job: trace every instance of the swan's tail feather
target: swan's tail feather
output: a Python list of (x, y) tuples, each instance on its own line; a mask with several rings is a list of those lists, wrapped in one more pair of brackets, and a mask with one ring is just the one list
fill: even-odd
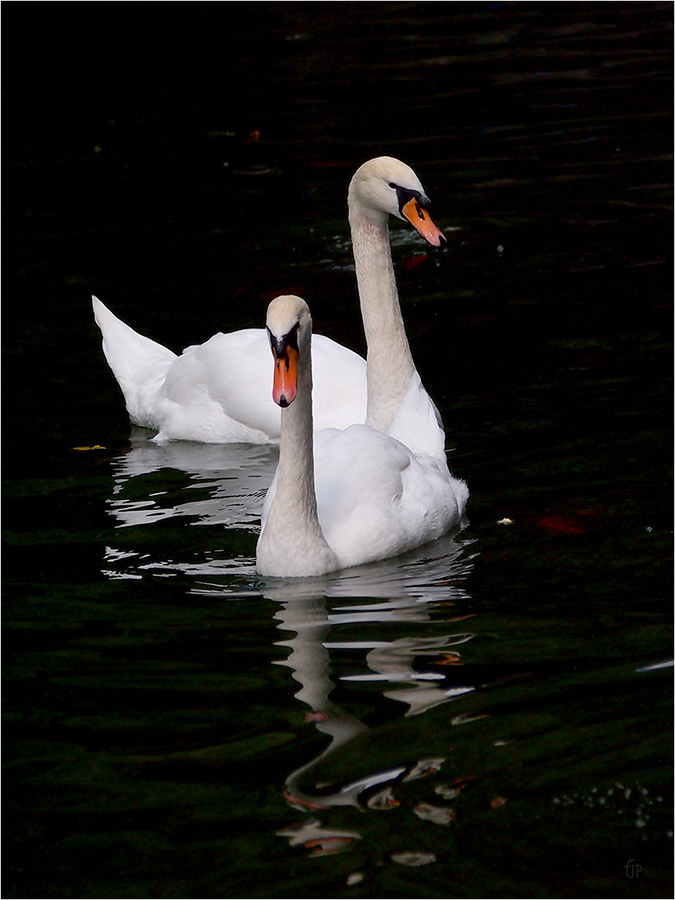
[(122, 390), (130, 417), (134, 424), (152, 428), (158, 427), (148, 412), (167, 371), (176, 358), (175, 354), (160, 344), (136, 332), (110, 312), (100, 300), (93, 295), (92, 302), (95, 320), (102, 333), (102, 344), (106, 359)]

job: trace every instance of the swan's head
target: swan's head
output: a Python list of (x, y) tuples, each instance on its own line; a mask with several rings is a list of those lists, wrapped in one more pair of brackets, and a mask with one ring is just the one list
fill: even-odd
[(309, 308), (304, 300), (294, 295), (283, 295), (274, 299), (268, 307), (266, 325), (275, 364), (273, 388), (273, 399), (282, 408), (291, 405), (297, 394), (299, 356), (304, 354), (311, 338), (312, 324)]
[(445, 237), (430, 218), (428, 211), (430, 201), (414, 171), (406, 164), (394, 158), (384, 156), (369, 160), (358, 169), (352, 178), (349, 189), (349, 202), (350, 210), (356, 207), (387, 215), (391, 215), (409, 222), (428, 242), (437, 247), (446, 242)]

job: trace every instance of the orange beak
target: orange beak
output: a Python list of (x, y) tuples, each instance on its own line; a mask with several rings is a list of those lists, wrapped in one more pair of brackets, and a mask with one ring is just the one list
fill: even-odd
[(278, 358), (276, 348), (272, 348), (275, 362), (275, 369), (272, 395), (275, 403), (284, 408), (290, 405), (296, 397), (297, 391), (298, 367), (298, 351), (291, 346), (287, 346), (285, 354)]
[(427, 210), (420, 206), (416, 198), (412, 198), (401, 208), (401, 212), (414, 228), (431, 244), (437, 248), (447, 241), (443, 234), (437, 226), (433, 223)]

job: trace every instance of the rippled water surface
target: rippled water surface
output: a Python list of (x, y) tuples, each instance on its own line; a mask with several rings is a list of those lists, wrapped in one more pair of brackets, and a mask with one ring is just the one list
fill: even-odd
[[(672, 5), (659, 3), (279, 4), (154, 4), (147, 25), (133, 4), (41, 5), (41, 28), (54, 42), (38, 55), (18, 42), (5, 53), (5, 266), (4, 597), (4, 897), (672, 897)], [(262, 325), (266, 303), (279, 292), (298, 292), (309, 301), (317, 329), (364, 351), (344, 202), (350, 174), (367, 157), (387, 153), (409, 161), (423, 180), (450, 245), (437, 254), (401, 225), (391, 225), (394, 261), (412, 353), (446, 424), (451, 468), (471, 486), (468, 527), (404, 557), (312, 580), (262, 580), (254, 567), (260, 508), (278, 459), (275, 447), (154, 444), (148, 432), (130, 429), (119, 390), (105, 362), (88, 300), (93, 292), (126, 322), (177, 351), (220, 330)], [(5, 35), (30, 33), (32, 6), (10, 4)]]

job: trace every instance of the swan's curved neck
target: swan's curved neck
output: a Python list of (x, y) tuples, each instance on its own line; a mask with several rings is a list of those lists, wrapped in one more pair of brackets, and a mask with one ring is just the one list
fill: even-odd
[(300, 348), (298, 364), (298, 385), (296, 398), (281, 414), (280, 448), (276, 490), (259, 544), (259, 552), (266, 547), (265, 554), (272, 554), (273, 566), (268, 574), (295, 576), (319, 574), (337, 567), (334, 555), (326, 541), (319, 521), (314, 476), (311, 354), (309, 337), (306, 345)]
[(290, 406), (282, 410), (281, 421), (280, 452), (276, 501), (288, 509), (293, 508), (294, 515), (298, 515), (300, 523), (305, 522), (309, 525), (318, 524), (318, 518), (314, 477), (311, 353), (309, 341), (308, 346), (302, 349), (299, 355), (297, 396)]
[(402, 317), (391, 255), (387, 214), (370, 209), (350, 195), (349, 202), (349, 215), (360, 302), (367, 344), (367, 413), (366, 424), (378, 431), (386, 432), (406, 391), (415, 369)]

